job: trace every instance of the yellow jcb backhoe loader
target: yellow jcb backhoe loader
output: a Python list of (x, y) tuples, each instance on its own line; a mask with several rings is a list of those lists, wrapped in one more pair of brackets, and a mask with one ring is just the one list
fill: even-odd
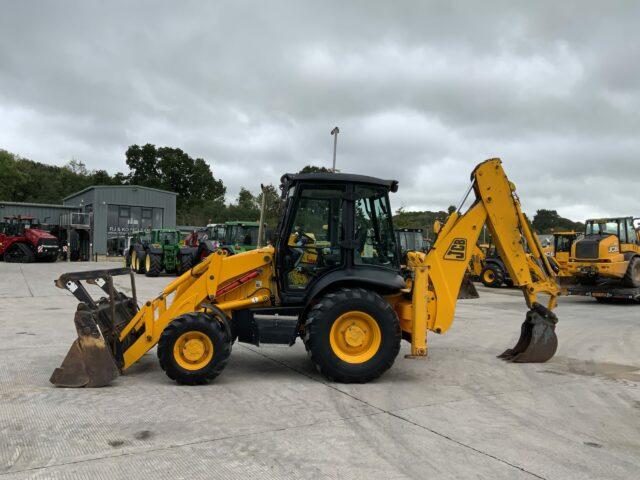
[[(391, 367), (404, 339), (411, 343), (411, 357), (419, 358), (427, 356), (427, 331), (444, 334), (453, 321), (457, 297), (472, 252), (485, 221), (514, 282), (521, 287), (529, 310), (516, 346), (500, 356), (515, 362), (544, 362), (553, 356), (557, 347), (555, 306), (559, 289), (553, 272), (521, 209), (513, 184), (508, 181), (499, 159), (492, 159), (479, 164), (471, 175), (471, 184), (458, 209), (446, 219), (430, 252), (408, 252), (406, 266), (402, 269), (393, 228), (389, 192), (397, 192), (397, 182), (357, 175), (337, 173), (283, 175), (281, 188), (285, 204), (274, 245), (229, 257), (218, 251), (169, 284), (157, 297), (148, 301), (138, 310), (135, 299), (115, 290), (113, 275), (128, 273), (125, 269), (67, 274), (57, 279), (57, 286), (71, 290), (80, 301), (75, 320), (78, 337), (61, 366), (50, 377), (54, 385), (72, 387), (94, 387), (105, 385), (132, 366), (156, 344), (160, 366), (172, 380), (188, 385), (203, 384), (218, 376), (228, 361), (234, 340), (257, 345), (270, 343), (293, 344), (299, 336), (317, 369), (328, 378), (340, 382), (364, 382), (374, 379)], [(93, 301), (81, 281), (98, 284), (110, 297)], [(463, 213), (462, 208), (471, 191), (475, 192), (476, 201)], [(547, 306), (538, 303), (538, 294), (548, 294)]]

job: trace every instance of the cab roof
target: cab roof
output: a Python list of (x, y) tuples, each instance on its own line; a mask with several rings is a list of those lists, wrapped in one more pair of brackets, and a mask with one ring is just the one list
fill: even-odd
[(379, 186), (383, 187), (392, 192), (396, 192), (398, 188), (398, 180), (387, 180), (363, 175), (344, 173), (300, 173), (296, 174), (286, 173), (281, 178), (281, 188), (288, 189), (293, 185), (300, 182), (311, 183), (338, 183), (361, 184)]
[(626, 219), (630, 219), (632, 220), (635, 218), (631, 216), (620, 216), (618, 217), (597, 218), (593, 219), (587, 219), (585, 223), (600, 223), (611, 222), (615, 222)]

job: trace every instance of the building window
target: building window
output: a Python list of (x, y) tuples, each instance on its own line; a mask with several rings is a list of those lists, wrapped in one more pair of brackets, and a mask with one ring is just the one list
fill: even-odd
[(154, 208), (134, 206), (108, 205), (107, 210), (107, 246), (108, 254), (121, 254), (124, 247), (126, 238), (138, 232), (153, 228), (163, 228), (163, 208)]

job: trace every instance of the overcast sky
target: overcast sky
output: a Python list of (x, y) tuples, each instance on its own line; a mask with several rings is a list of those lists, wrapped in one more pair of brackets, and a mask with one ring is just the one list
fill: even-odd
[(576, 220), (603, 215), (640, 214), (640, 2), (531, 2), (401, 2), (305, 2), (71, 1), (0, 0), (0, 147), (40, 162), (62, 165), (74, 157), (93, 169), (125, 172), (124, 153), (128, 145), (149, 143), (182, 148), (191, 155), (204, 158), (228, 187), (228, 201), (233, 199), (242, 185), (257, 192), (260, 182), (277, 183), (281, 174), (311, 164), (330, 166), (332, 151), (331, 127), (339, 125), (338, 166), (342, 171), (399, 179), (400, 191), (392, 197), (393, 208), (442, 209), (460, 199), (475, 164), (489, 157), (501, 157), (527, 212), (548, 207)]

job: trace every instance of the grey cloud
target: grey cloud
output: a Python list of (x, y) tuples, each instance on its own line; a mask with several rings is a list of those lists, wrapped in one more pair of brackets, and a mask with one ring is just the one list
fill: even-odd
[(179, 146), (193, 155), (204, 157), (226, 184), (231, 198), (244, 185), (255, 191), (260, 182), (277, 182), (281, 173), (312, 163), (329, 165), (331, 154), (330, 128), (340, 124), (339, 166), (344, 170), (400, 179), (401, 187), (393, 202), (411, 209), (445, 208), (459, 199), (475, 163), (493, 156), (503, 157), (508, 172), (517, 184), (526, 209), (553, 208), (576, 219), (595, 214), (640, 214), (640, 199), (634, 193), (640, 180), (638, 129), (640, 125), (640, 105), (637, 25), (640, 19), (638, 2), (364, 2), (126, 2), (68, 1), (48, 2), (0, 0), (0, 147), (45, 162), (62, 164), (75, 156), (92, 168), (124, 169), (124, 151), (132, 142)]

